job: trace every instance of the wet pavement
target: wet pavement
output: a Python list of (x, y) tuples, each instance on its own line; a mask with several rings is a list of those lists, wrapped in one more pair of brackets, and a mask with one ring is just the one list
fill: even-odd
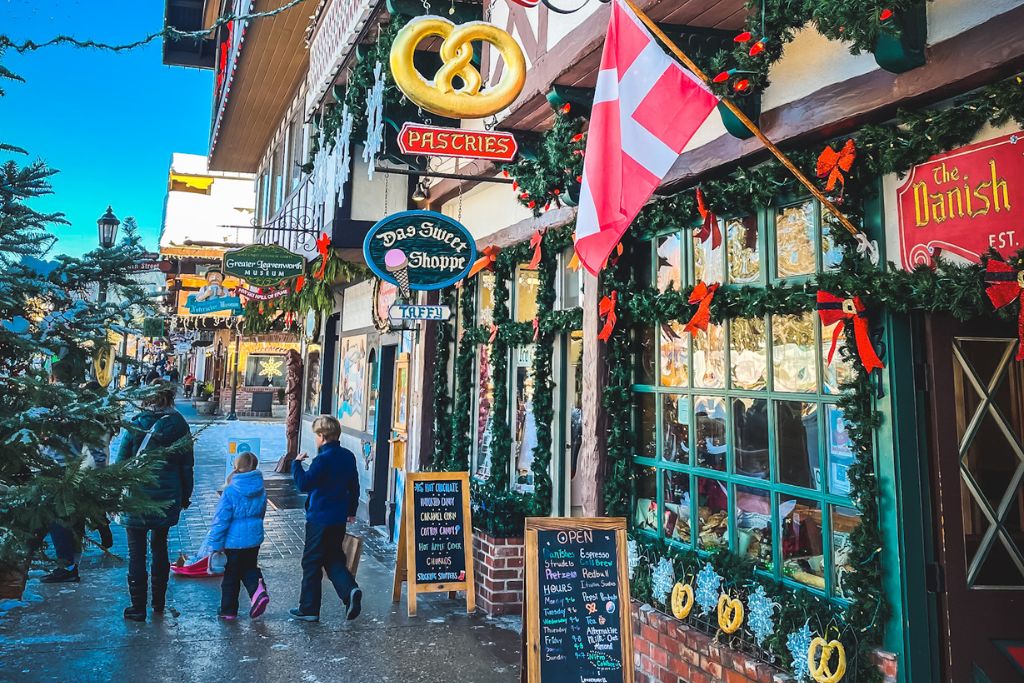
[[(261, 563), (272, 599), (268, 611), (257, 621), (244, 615), (234, 623), (217, 620), (220, 578), (182, 579), (171, 576), (166, 615), (150, 617), (146, 624), (125, 621), (120, 614), (127, 602), (124, 531), (115, 525), (113, 556), (89, 546), (83, 559), (81, 584), (45, 585), (31, 578), (24, 603), (16, 606), (0, 604), (0, 681), (219, 681), (228, 680), (317, 683), (337, 682), (370, 683), (401, 681), (517, 682), (520, 640), (517, 620), (497, 620), (465, 613), (465, 600), (449, 600), (446, 594), (420, 596), (417, 618), (407, 618), (405, 604), (390, 601), (395, 553), (377, 531), (357, 524), (353, 531), (366, 539), (357, 578), (364, 591), (363, 613), (356, 621), (348, 622), (328, 581), (324, 588), (324, 604), (319, 624), (291, 621), (287, 611), (298, 604), (303, 521), (302, 509), (287, 507), (302, 500), (279, 478), (280, 499), (286, 506), (271, 506), (266, 519), (267, 540), (261, 550)], [(170, 539), (172, 556), (199, 548), (217, 501), (216, 489), (223, 478), (227, 438), (238, 435), (261, 439), (261, 467), (269, 479), (285, 442), (282, 423), (240, 422), (204, 422), (197, 446), (197, 496)]]

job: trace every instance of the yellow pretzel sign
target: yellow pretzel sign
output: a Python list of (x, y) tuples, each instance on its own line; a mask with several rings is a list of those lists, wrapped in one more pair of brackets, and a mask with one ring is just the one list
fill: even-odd
[[(400, 30), (393, 43), (390, 54), (390, 68), (396, 84), (409, 100), (421, 108), (438, 115), (453, 118), (483, 118), (493, 115), (510, 105), (523, 89), (526, 75), (526, 62), (520, 47), (510, 34), (494, 25), (484, 22), (471, 22), (457, 26), (447, 19), (436, 16), (422, 16), (413, 19)], [(482, 76), (472, 63), (474, 41), (483, 41), (491, 44), (497, 49), (505, 63), (505, 71), (497, 84), (482, 91)], [(440, 53), (443, 65), (429, 82), (416, 68), (413, 61), (414, 54), (421, 41), (432, 36), (443, 38)], [(463, 83), (457, 90), (452, 82), (458, 76)]]
[[(826, 641), (820, 637), (815, 637), (810, 644), (808, 652), (808, 666), (811, 677), (818, 683), (838, 683), (843, 677), (846, 671), (846, 658), (844, 646), (837, 640)], [(833, 653), (838, 654), (835, 669), (830, 668), (830, 661)], [(819, 661), (818, 654), (819, 649), (821, 654)]]
[(107, 387), (112, 382), (116, 357), (114, 346), (108, 343), (101, 346), (94, 352), (93, 362), (96, 381), (103, 387)]
[(691, 585), (677, 582), (673, 588), (671, 596), (671, 607), (673, 615), (678, 619), (682, 620), (688, 617), (694, 605), (694, 594)]
[(721, 593), (718, 603), (717, 612), (719, 628), (726, 634), (731, 634), (736, 632), (742, 623), (744, 616), (744, 608), (742, 603), (739, 599), (731, 598), (725, 593)]

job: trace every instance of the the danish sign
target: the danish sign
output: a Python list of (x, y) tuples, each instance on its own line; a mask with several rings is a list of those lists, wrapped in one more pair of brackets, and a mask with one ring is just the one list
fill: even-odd
[(406, 122), (403, 126), (398, 137), (399, 148), (403, 154), (448, 157), (472, 158), (507, 162), (512, 160), (517, 152), (517, 144), (513, 135), (505, 132), (470, 130), (423, 125)]
[(975, 262), (991, 247), (1007, 257), (1024, 246), (1024, 133), (1015, 133), (964, 147), (936, 156), (914, 167), (909, 176), (897, 192), (901, 263), (906, 269), (933, 264), (941, 250)]
[(389, 318), (396, 320), (414, 320), (445, 321), (450, 318), (451, 312), (449, 306), (439, 305), (392, 305), (389, 310)]
[(400, 290), (436, 290), (451, 285), (465, 277), (476, 259), (475, 241), (467, 229), (455, 220), (433, 211), (406, 211), (390, 215), (374, 225), (364, 239), (363, 251), (366, 263), (373, 273), (383, 280), (399, 286)]

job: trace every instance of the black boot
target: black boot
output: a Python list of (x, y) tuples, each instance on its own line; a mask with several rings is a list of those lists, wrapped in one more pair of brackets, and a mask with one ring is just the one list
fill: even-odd
[(165, 610), (165, 605), (167, 586), (167, 580), (161, 581), (154, 575), (152, 583), (152, 608), (155, 613), (161, 613)]
[(123, 618), (133, 621), (142, 622), (146, 621), (147, 581), (148, 577), (144, 574), (140, 577), (130, 577), (128, 581), (129, 593), (131, 601), (131, 605), (124, 610)]

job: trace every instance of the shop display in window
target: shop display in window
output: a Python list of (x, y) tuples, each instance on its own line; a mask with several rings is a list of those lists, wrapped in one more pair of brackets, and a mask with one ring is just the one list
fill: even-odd
[(817, 391), (818, 379), (815, 328), (816, 323), (813, 311), (797, 316), (772, 316), (773, 387), (776, 392), (813, 393)]
[(663, 292), (671, 289), (682, 290), (681, 253), (681, 240), (677, 234), (673, 234), (662, 237), (657, 240), (657, 257), (656, 284), (658, 290)]
[(264, 355), (250, 354), (246, 359), (246, 365), (243, 382), (245, 387), (264, 387), (285, 388), (285, 376), (284, 357), (280, 355)]
[(752, 284), (758, 282), (761, 278), (761, 265), (758, 240), (759, 233), (756, 216), (748, 216), (741, 219), (734, 219), (727, 221), (726, 226), (727, 260), (728, 264), (728, 281), (732, 284)]
[(709, 324), (706, 330), (700, 330), (693, 337), (693, 378), (694, 386), (710, 388), (724, 388), (726, 380), (725, 345), (724, 325)]
[(768, 491), (748, 486), (736, 486), (735, 516), (737, 529), (736, 546), (736, 553), (753, 561), (762, 568), (770, 567), (773, 561), (772, 554), (773, 542), (771, 504), (771, 498)]
[(784, 496), (779, 497), (779, 517), (781, 524), (782, 575), (819, 590), (825, 590), (824, 553), (822, 535), (822, 512), (820, 503), (803, 498)]
[(713, 397), (696, 397), (694, 401), (694, 420), (696, 427), (696, 462), (698, 466), (721, 471), (726, 471), (727, 444), (726, 405), (724, 399)]
[(480, 345), (478, 352), (478, 363), (477, 404), (474, 447), (475, 451), (475, 460), (474, 477), (481, 479), (488, 479), (491, 473), (491, 429), (493, 418), (493, 410), (492, 406), (494, 387), (491, 360), (491, 345)]
[(660, 325), (660, 346), (661, 386), (687, 387), (689, 383), (689, 336), (684, 330), (682, 324), (673, 322)]
[(750, 390), (765, 389), (768, 379), (767, 364), (767, 326), (763, 318), (736, 318), (729, 321), (730, 347), (730, 377), (733, 388)]
[(704, 550), (711, 550), (728, 547), (729, 540), (728, 488), (725, 483), (716, 479), (704, 478), (697, 478), (698, 546)]
[(817, 265), (815, 237), (816, 231), (814, 217), (816, 203), (809, 201), (799, 205), (780, 209), (775, 220), (776, 252), (776, 276), (782, 278), (812, 275), (816, 272)]
[(515, 380), (514, 411), (514, 443), (515, 469), (514, 486), (515, 490), (526, 493), (533, 492), (534, 476), (532, 469), (534, 453), (537, 443), (537, 425), (533, 410), (534, 383), (531, 371), (532, 367), (534, 346), (518, 348), (514, 352), (514, 376)]

